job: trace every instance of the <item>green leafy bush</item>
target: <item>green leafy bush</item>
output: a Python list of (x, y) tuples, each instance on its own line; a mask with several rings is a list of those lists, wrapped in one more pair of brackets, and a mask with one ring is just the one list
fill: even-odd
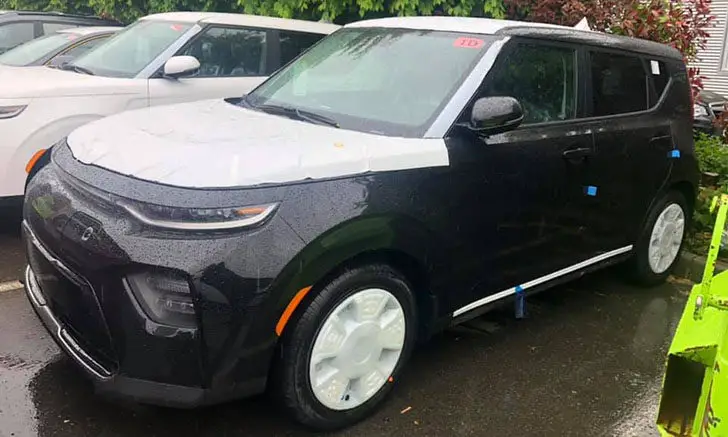
[(718, 186), (722, 187), (728, 185), (728, 146), (724, 144), (722, 138), (701, 133), (695, 137), (695, 153), (700, 167), (700, 171), (704, 173), (707, 172), (718, 174)]
[(717, 173), (717, 182), (715, 187), (701, 187), (696, 200), (691, 233), (687, 239), (688, 248), (697, 253), (703, 253), (707, 252), (714, 223), (714, 216), (709, 210), (713, 197), (718, 196), (722, 192), (728, 192), (728, 147), (720, 137), (700, 133), (695, 136), (695, 155), (702, 173)]

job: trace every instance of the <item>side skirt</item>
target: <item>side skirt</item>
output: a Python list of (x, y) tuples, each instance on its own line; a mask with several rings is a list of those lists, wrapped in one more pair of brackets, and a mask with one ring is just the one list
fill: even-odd
[(586, 274), (620, 262), (628, 258), (631, 254), (633, 246), (629, 245), (602, 254), (549, 274), (509, 288), (475, 301), (454, 311), (451, 320), (451, 324), (458, 324), (478, 316), (501, 304), (516, 293), (516, 289), (520, 287), (528, 295), (539, 292), (580, 277)]

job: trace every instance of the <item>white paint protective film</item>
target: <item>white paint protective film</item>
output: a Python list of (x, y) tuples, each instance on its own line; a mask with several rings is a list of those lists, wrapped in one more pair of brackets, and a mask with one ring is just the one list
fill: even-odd
[(267, 183), (280, 183), (354, 175), (372, 172), (443, 166), (449, 165), (448, 152), (442, 139), (396, 138), (318, 125), (243, 108), (220, 100), (213, 100), (128, 111), (86, 125), (73, 132), (67, 140), (76, 160), (142, 179), (176, 186), (201, 188), (250, 186)]

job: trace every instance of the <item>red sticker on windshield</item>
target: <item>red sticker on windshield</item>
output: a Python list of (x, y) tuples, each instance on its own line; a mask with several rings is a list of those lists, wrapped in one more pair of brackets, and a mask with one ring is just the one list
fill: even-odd
[(179, 24), (173, 24), (172, 26), (171, 24), (171, 29), (178, 32), (184, 29), (184, 26)]
[(471, 48), (476, 49), (481, 48), (484, 44), (484, 40), (476, 38), (466, 37), (459, 37), (454, 41), (453, 46), (463, 48)]

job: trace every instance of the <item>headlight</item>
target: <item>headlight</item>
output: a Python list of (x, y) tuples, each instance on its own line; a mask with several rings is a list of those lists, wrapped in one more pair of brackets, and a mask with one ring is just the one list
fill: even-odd
[(265, 221), (274, 212), (278, 205), (277, 203), (244, 207), (214, 208), (182, 208), (161, 206), (148, 204), (119, 202), (122, 207), (137, 219), (148, 225), (161, 228), (180, 230), (196, 230), (200, 231), (232, 229), (250, 227), (258, 225)]
[(698, 104), (694, 104), (694, 109), (693, 114), (694, 118), (703, 117), (707, 117), (709, 114), (707, 108), (702, 105)]
[(0, 119), (6, 119), (15, 117), (22, 113), (27, 106), (28, 105), (14, 105), (10, 106), (0, 106)]

